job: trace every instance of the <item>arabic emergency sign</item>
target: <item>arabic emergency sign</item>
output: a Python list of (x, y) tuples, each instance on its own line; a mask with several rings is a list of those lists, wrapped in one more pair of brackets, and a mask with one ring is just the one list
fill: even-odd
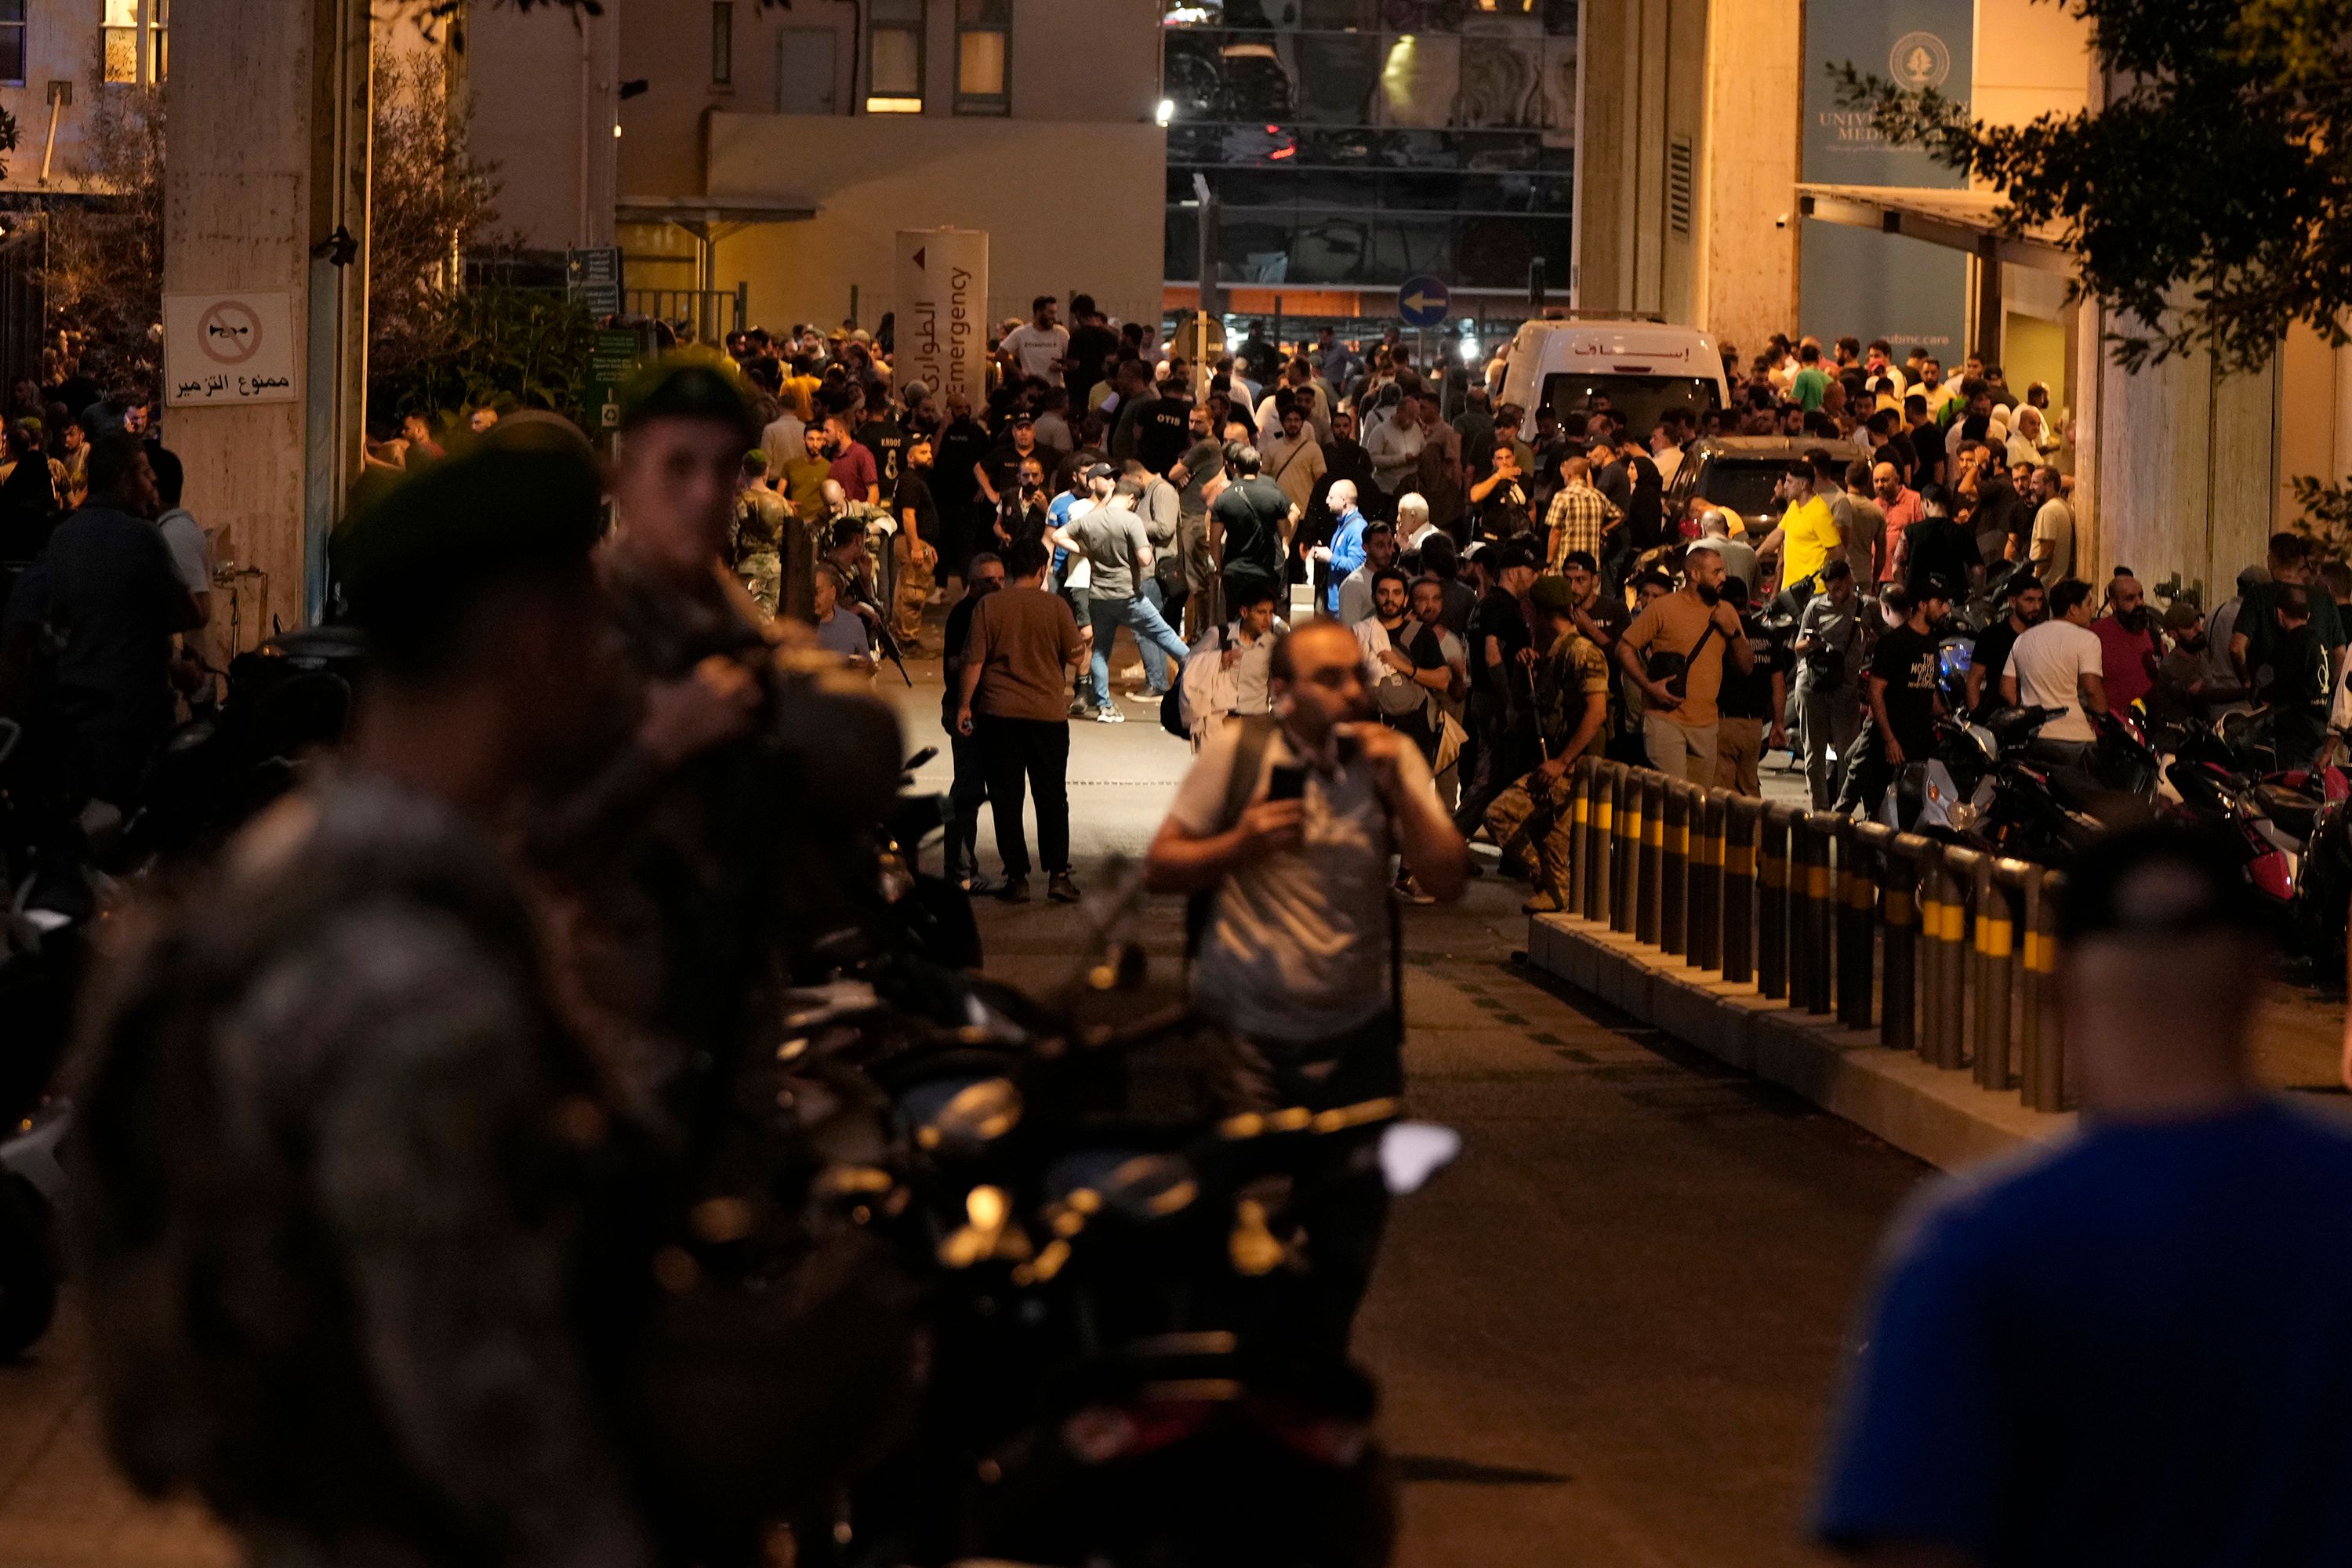
[(166, 295), (163, 300), (167, 407), (295, 402), (296, 344), (291, 295), (277, 292)]

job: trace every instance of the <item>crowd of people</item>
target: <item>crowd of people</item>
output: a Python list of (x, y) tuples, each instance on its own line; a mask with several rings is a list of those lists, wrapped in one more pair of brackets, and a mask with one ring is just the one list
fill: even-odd
[(213, 536), (183, 504), (184, 468), (154, 421), (151, 394), (136, 386), (106, 384), (67, 337), (44, 352), (42, 381), (21, 380), (12, 388), (0, 455), (0, 717), (18, 726), (14, 742), (20, 771), (49, 780), (79, 800), (101, 801), (126, 815), (136, 804), (148, 764), (181, 714), (206, 707), (216, 694), (207, 630), (217, 600)]

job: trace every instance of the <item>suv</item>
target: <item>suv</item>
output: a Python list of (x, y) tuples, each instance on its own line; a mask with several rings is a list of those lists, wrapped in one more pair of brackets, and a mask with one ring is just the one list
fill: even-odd
[(1670, 535), (1693, 515), (1693, 501), (1704, 501), (1738, 521), (1750, 542), (1759, 542), (1778, 525), (1781, 510), (1774, 490), (1790, 466), (1820, 448), (1846, 464), (1870, 458), (1870, 448), (1863, 442), (1807, 437), (1718, 436), (1698, 438), (1689, 446), (1664, 500)]

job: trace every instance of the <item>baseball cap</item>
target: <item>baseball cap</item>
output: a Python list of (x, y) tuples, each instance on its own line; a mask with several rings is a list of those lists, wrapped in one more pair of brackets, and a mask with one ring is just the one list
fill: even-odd
[(1548, 574), (1538, 578), (1531, 591), (1531, 598), (1538, 608), (1549, 613), (1567, 614), (1574, 608), (1576, 603), (1575, 595), (1563, 575)]
[(716, 356), (691, 352), (662, 357), (633, 375), (620, 391), (621, 429), (626, 432), (664, 418), (699, 419), (729, 426), (743, 433), (747, 446), (756, 443), (761, 435), (732, 365), (723, 367)]
[(2176, 599), (2167, 607), (2163, 618), (2163, 624), (2167, 629), (2175, 632), (2186, 631), (2201, 620), (2201, 611), (2187, 599)]
[(1939, 575), (1927, 575), (1921, 580), (1915, 596), (1922, 600), (1930, 598), (1940, 599), (1948, 603), (1954, 599), (1955, 592), (1949, 581)]
[(1097, 463), (1088, 468), (1085, 472), (1085, 477), (1090, 479), (1116, 479), (1117, 471), (1109, 463)]

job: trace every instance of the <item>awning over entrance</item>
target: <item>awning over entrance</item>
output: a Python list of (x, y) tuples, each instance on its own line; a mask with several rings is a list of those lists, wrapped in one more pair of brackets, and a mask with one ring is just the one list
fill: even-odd
[[(622, 224), (668, 224), (680, 229), (697, 241), (697, 288), (692, 308), (681, 313), (694, 317), (698, 331), (707, 342), (719, 335), (719, 291), (716, 280), (716, 250), (719, 241), (759, 226), (809, 221), (822, 210), (818, 203), (802, 197), (702, 196), (644, 196), (621, 198), (616, 204), (615, 219)], [(743, 312), (743, 300), (739, 288), (733, 306), (739, 318)]]
[(2012, 265), (2073, 277), (2076, 270), (2072, 254), (2063, 247), (2054, 229), (2042, 228), (2013, 237), (2001, 232), (1997, 217), (2002, 201), (1992, 193), (1907, 187), (1878, 187), (1801, 184), (1797, 187), (1801, 215), (1826, 222), (1899, 235)]
[(2002, 320), (2001, 267), (2008, 265), (2075, 280), (2077, 272), (2073, 254), (2063, 247), (2055, 230), (2045, 227), (2011, 236), (1998, 222), (2001, 198), (1989, 192), (1906, 187), (1874, 187), (1800, 183), (1797, 187), (1801, 215), (1821, 221), (1900, 236), (1976, 257), (1969, 337), (1971, 351), (1990, 356), (2000, 343)]

